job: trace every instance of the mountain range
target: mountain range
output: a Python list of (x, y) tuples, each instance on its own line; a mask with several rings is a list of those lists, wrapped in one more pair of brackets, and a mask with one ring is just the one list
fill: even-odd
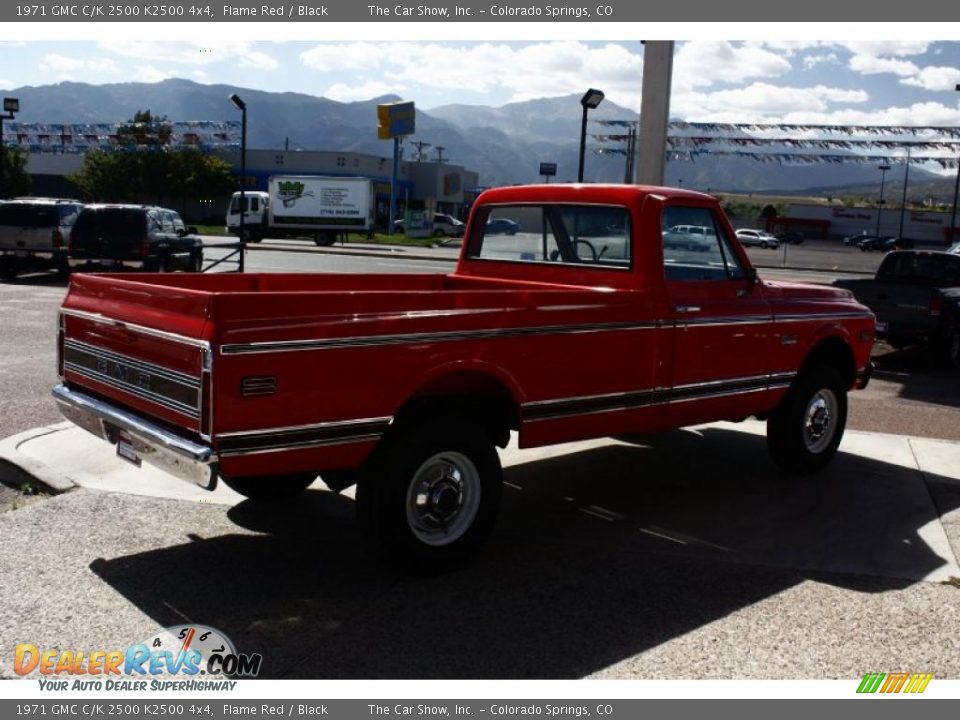
[[(183, 79), (170, 79), (155, 83), (121, 83), (100, 85), (72, 82), (17, 88), (6, 91), (20, 99), (19, 122), (73, 123), (122, 122), (130, 120), (139, 109), (175, 120), (232, 120), (240, 115), (227, 100), (232, 93), (241, 95), (248, 107), (248, 147), (352, 151), (389, 157), (393, 151), (390, 142), (376, 139), (377, 105), (402, 99), (391, 95), (358, 102), (339, 102), (321, 97), (291, 92), (275, 93), (230, 86), (201, 84)], [(576, 179), (582, 110), (578, 95), (514, 102), (500, 107), (452, 104), (417, 111), (416, 132), (405, 144), (406, 159), (414, 153), (410, 140), (431, 143), (426, 156), (435, 160), (437, 147), (443, 147), (443, 159), (479, 173), (481, 186), (537, 182), (540, 162), (557, 163), (557, 182)], [(845, 187), (879, 188), (879, 172), (871, 165), (833, 165), (783, 166), (740, 158), (700, 156), (695, 162), (668, 162), (666, 183), (708, 191), (767, 192), (799, 192), (807, 188), (828, 189)], [(625, 159), (621, 154), (598, 155), (592, 151), (603, 146), (591, 135), (623, 133), (623, 129), (602, 127), (593, 120), (632, 120), (637, 114), (608, 100), (591, 112), (584, 180), (618, 182), (623, 181)], [(952, 181), (916, 168), (911, 170), (911, 184), (923, 182), (952, 198)]]

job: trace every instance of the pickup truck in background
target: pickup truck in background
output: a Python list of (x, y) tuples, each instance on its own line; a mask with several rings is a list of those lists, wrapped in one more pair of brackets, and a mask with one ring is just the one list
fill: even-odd
[(926, 342), (933, 343), (941, 348), (948, 363), (954, 368), (960, 367), (960, 256), (949, 252), (906, 250), (887, 253), (873, 279), (837, 280), (835, 285), (852, 291), (859, 301), (871, 309), (877, 317), (877, 334), (896, 348)]
[[(550, 184), (487, 190), (474, 202), (457, 270), (450, 274), (345, 275), (341, 274), (74, 275), (59, 318), (59, 384), (53, 393), (65, 417), (117, 446), (118, 455), (133, 462), (148, 461), (210, 489), (219, 479), (253, 501), (295, 496), (319, 477), (335, 492), (357, 483), (357, 515), (368, 536), (396, 558), (429, 571), (450, 567), (476, 548), (492, 529), (502, 493), (498, 451), (516, 431), (520, 448), (634, 433), (648, 433), (718, 420), (767, 419), (769, 449), (776, 464), (789, 473), (814, 473), (832, 459), (844, 432), (848, 391), (868, 383), (875, 317), (844, 289), (760, 280), (715, 198), (700, 193), (660, 187)], [(688, 248), (665, 241), (672, 228), (686, 225), (709, 228), (710, 247)], [(517, 224), (516, 234), (485, 232), (503, 217)]]

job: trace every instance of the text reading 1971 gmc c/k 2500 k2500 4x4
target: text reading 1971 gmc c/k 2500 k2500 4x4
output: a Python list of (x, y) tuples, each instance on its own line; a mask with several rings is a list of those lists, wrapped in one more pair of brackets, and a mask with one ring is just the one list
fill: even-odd
[[(656, 186), (542, 185), (489, 190), (472, 209), (458, 267), (453, 274), (408, 275), (273, 274), (75, 275), (60, 314), (59, 364), (62, 383), (53, 391), (65, 417), (115, 444), (121, 457), (151, 462), (208, 487), (221, 480), (250, 499), (264, 500), (297, 494), (319, 476), (335, 491), (356, 483), (358, 516), (369, 535), (395, 556), (427, 569), (449, 566), (478, 545), (491, 529), (501, 496), (501, 470), (496, 449), (516, 430), (520, 447), (668, 429), (716, 420), (767, 419), (769, 450), (783, 470), (800, 473), (818, 471), (834, 455), (845, 427), (847, 391), (868, 382), (875, 317), (846, 290), (759, 280), (714, 197)], [(680, 226), (711, 227), (695, 247), (670, 236)], [(516, 234), (484, 234), (489, 221), (511, 217), (521, 228)]]

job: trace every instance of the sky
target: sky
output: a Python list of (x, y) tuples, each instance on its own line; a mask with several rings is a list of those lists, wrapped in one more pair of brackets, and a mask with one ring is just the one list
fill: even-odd
[[(100, 39), (1, 41), (0, 89), (8, 91), (27, 85), (45, 85), (67, 80), (93, 83), (154, 82), (173, 77), (272, 91), (293, 91), (344, 101), (364, 100), (390, 93), (415, 102), (422, 109), (453, 103), (498, 106), (515, 101), (580, 93), (590, 86), (602, 89), (613, 102), (639, 111), (643, 48), (639, 42), (560, 39), (535, 42), (505, 41), (338, 42), (226, 40), (219, 32), (214, 40), (153, 40), (113, 33)], [(953, 88), (960, 82), (960, 42), (922, 40), (720, 41), (702, 39), (676, 43), (671, 116), (688, 121), (825, 123), (829, 124), (960, 125), (960, 93)]]

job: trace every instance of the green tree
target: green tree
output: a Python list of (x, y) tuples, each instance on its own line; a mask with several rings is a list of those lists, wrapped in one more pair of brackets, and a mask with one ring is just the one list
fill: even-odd
[(119, 142), (116, 150), (91, 152), (86, 155), (82, 169), (70, 178), (89, 199), (110, 202), (154, 202), (158, 204), (175, 204), (178, 200), (181, 208), (189, 197), (207, 197), (230, 192), (233, 188), (229, 164), (217, 157), (191, 149), (171, 149), (171, 127), (166, 117), (156, 118), (147, 110), (137, 112), (132, 120), (118, 128)]
[(0, 197), (10, 198), (29, 194), (32, 186), (32, 180), (26, 171), (27, 153), (20, 148), (6, 147), (3, 152), (2, 161), (0, 165)]

